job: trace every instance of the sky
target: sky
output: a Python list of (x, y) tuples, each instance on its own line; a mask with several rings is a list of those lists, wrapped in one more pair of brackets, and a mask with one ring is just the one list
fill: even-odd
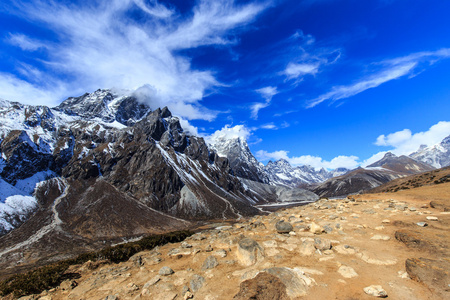
[(339, 167), (353, 168), (367, 165), (379, 159), (388, 151), (400, 155), (413, 153), (421, 144), (434, 145), (450, 134), (450, 1), (434, 0), (263, 0), (259, 1), (203, 0), (158, 1), (152, 0), (68, 1), (45, 0), (3, 0), (0, 9), (0, 98), (28, 104), (54, 106), (71, 96), (77, 96), (103, 88), (132, 91), (153, 108), (167, 106), (189, 132), (207, 138), (219, 134), (246, 138), (253, 153), (262, 163), (283, 158), (295, 166), (306, 164), (319, 168), (333, 169)]

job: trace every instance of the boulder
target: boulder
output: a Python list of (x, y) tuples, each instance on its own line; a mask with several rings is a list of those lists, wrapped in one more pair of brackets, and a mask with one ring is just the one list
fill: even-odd
[(288, 222), (286, 222), (282, 220), (276, 223), (275, 227), (278, 233), (290, 233), (288, 232), (293, 231), (293, 226)]
[(237, 258), (242, 265), (246, 266), (250, 266), (255, 264), (255, 263), (264, 259), (264, 249), (254, 240), (249, 238), (245, 238), (240, 240), (238, 244), (238, 249), (236, 254)]
[(162, 267), (159, 271), (159, 275), (163, 276), (167, 276), (172, 274), (175, 272), (169, 267), (166, 266)]
[(240, 289), (238, 293), (234, 296), (233, 300), (264, 299), (270, 300), (274, 299), (285, 300), (289, 299), (287, 295), (286, 288), (285, 284), (277, 277), (265, 272), (260, 272), (255, 278), (243, 281), (240, 285)]

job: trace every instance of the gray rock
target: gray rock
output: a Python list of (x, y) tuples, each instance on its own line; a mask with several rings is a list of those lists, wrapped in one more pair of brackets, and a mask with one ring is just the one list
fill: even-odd
[(143, 289), (145, 289), (149, 288), (149, 287), (154, 285), (158, 282), (160, 281), (161, 277), (158, 275), (156, 276), (151, 279), (146, 283), (144, 284)]
[(315, 249), (317, 249), (323, 251), (331, 249), (331, 242), (328, 240), (327, 239), (315, 238), (314, 241), (314, 245)]
[(195, 293), (196, 292), (201, 289), (205, 281), (205, 278), (199, 275), (195, 274), (191, 277), (190, 284), (190, 290)]
[(415, 224), (418, 224), (416, 225), (423, 227), (428, 226), (428, 223), (424, 222), (419, 222)]
[(327, 233), (331, 233), (333, 230), (334, 229), (330, 226), (328, 225), (324, 225), (326, 226), (323, 226), (324, 231)]
[(202, 270), (212, 269), (216, 267), (219, 264), (217, 260), (213, 255), (207, 257), (202, 266)]
[(173, 274), (175, 272), (169, 267), (166, 266), (162, 267), (159, 271), (159, 275), (166, 276)]
[(307, 294), (307, 287), (303, 281), (299, 279), (298, 275), (290, 269), (283, 267), (274, 267), (276, 268), (264, 269), (263, 271), (275, 276), (286, 286), (286, 291), (289, 297), (294, 298), (303, 296)]
[(288, 222), (282, 221), (278, 221), (275, 226), (276, 229), (278, 233), (290, 233), (288, 232), (293, 231), (293, 226)]
[(245, 239), (240, 240), (238, 244), (238, 250), (236, 254), (237, 257), (241, 264), (245, 265), (246, 266), (250, 266), (263, 259), (264, 257), (264, 250), (257, 242), (252, 239), (248, 238), (243, 238)]

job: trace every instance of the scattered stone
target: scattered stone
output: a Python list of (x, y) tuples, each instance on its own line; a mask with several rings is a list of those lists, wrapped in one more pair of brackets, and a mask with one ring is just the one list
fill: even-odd
[(430, 221), (438, 221), (438, 218), (434, 216), (427, 216), (426, 219)]
[(371, 240), (381, 240), (385, 241), (390, 240), (390, 237), (386, 235), (375, 235), (371, 237)]
[(374, 229), (378, 231), (384, 230), (386, 228), (382, 225), (380, 226), (376, 226)]
[(293, 231), (293, 226), (288, 222), (286, 222), (282, 220), (276, 223), (275, 227), (278, 233), (290, 233), (288, 232)]
[(323, 251), (331, 249), (331, 242), (328, 240), (327, 239), (315, 238), (314, 241), (314, 245), (315, 249), (317, 249)]
[(386, 291), (379, 285), (372, 285), (364, 288), (364, 292), (369, 295), (382, 298), (386, 298), (388, 296)]
[(243, 281), (240, 285), (240, 289), (238, 293), (234, 296), (233, 300), (263, 299), (276, 299), (285, 300), (289, 299), (287, 295), (286, 288), (285, 284), (277, 277), (266, 272), (260, 272), (255, 278)]
[(208, 245), (205, 250), (207, 252), (212, 252), (213, 251), (213, 247), (210, 245)]
[(192, 245), (188, 243), (185, 241), (184, 240), (181, 244), (181, 247), (184, 248), (192, 248)]
[(183, 299), (185, 300), (194, 298), (194, 295), (189, 291), (188, 291), (184, 294)]
[(416, 224), (421, 227), (425, 227), (428, 226), (428, 223), (424, 222), (420, 222), (416, 223)]
[(398, 277), (399, 277), (403, 279), (410, 279), (410, 277), (406, 271), (398, 271)]
[(67, 280), (63, 281), (60, 285), (60, 289), (65, 290), (71, 290), (73, 289), (78, 285), (76, 281), (72, 280)]
[(272, 248), (277, 247), (277, 242), (273, 240), (270, 240), (262, 242), (263, 246), (267, 248)]
[(127, 288), (129, 292), (133, 292), (139, 290), (139, 288), (136, 284), (132, 283), (129, 283), (127, 286)]
[(382, 259), (374, 258), (370, 256), (366, 253), (357, 253), (357, 256), (367, 263), (377, 265), (393, 265), (397, 264), (397, 260), (395, 258), (391, 259)]
[(299, 248), (300, 255), (301, 254), (307, 256), (313, 255), (315, 251), (315, 246), (314, 242), (310, 241), (303, 241)]
[(227, 254), (226, 250), (222, 249), (215, 251), (216, 255), (218, 255), (218, 256), (223, 258), (227, 256)]
[(115, 295), (109, 295), (103, 300), (118, 300), (119, 298)]
[(159, 275), (166, 276), (173, 274), (175, 272), (169, 267), (166, 266), (162, 267), (159, 271)]
[(219, 264), (217, 260), (213, 255), (207, 257), (202, 266), (202, 270), (212, 269), (216, 267)]
[(158, 275), (156, 276), (151, 279), (146, 283), (144, 284), (143, 289), (148, 289), (149, 287), (154, 285), (161, 280), (161, 277)]
[(343, 265), (339, 267), (338, 272), (339, 274), (345, 278), (353, 278), (358, 276), (358, 275), (354, 269), (348, 266), (345, 266)]
[(386, 219), (385, 219), (381, 222), (384, 224), (389, 224), (390, 222), (390, 220)]
[(321, 226), (316, 224), (317, 223), (312, 222), (309, 226), (310, 233), (311, 232), (315, 234), (320, 234), (325, 231), (324, 230)]
[(199, 275), (195, 274), (191, 277), (190, 284), (190, 290), (195, 293), (196, 292), (201, 289), (205, 281), (204, 277), (203, 277)]
[(326, 224), (323, 228), (326, 233), (328, 234), (332, 232), (333, 230), (333, 228), (331, 226), (327, 225)]
[(264, 249), (254, 240), (249, 238), (245, 238), (240, 240), (238, 244), (238, 250), (236, 255), (240, 263), (245, 266), (250, 266), (264, 259)]

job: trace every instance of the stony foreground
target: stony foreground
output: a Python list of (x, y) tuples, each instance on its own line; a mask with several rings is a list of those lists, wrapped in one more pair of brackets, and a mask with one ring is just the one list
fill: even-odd
[(320, 200), (315, 203), (241, 221), (231, 226), (220, 226), (195, 234), (182, 243), (168, 245), (149, 251), (138, 253), (125, 263), (91, 262), (71, 267), (70, 272), (79, 274), (79, 278), (65, 281), (57, 288), (38, 295), (29, 296), (22, 299), (240, 299), (374, 299), (378, 297), (387, 297), (391, 299), (450, 299), (450, 269), (449, 232), (450, 214), (445, 207), (431, 208), (429, 201), (410, 199), (395, 200), (395, 193), (386, 196), (361, 196), (339, 200)]

